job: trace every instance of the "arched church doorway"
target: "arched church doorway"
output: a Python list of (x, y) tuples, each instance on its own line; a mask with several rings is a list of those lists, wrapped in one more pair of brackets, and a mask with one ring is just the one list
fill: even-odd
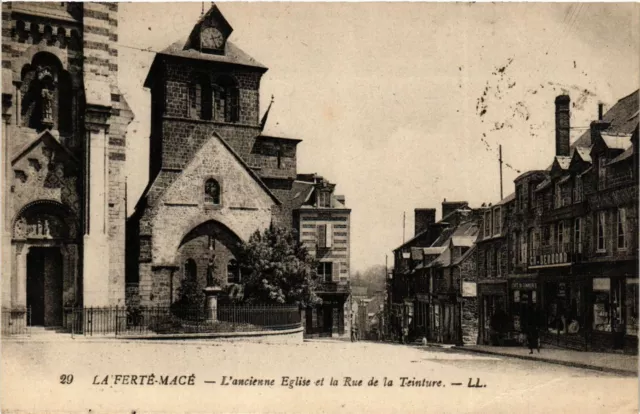
[(31, 326), (57, 326), (62, 325), (63, 299), (63, 261), (60, 247), (31, 247), (27, 256), (27, 307), (31, 309)]
[(62, 326), (64, 306), (80, 306), (82, 301), (81, 294), (81, 277), (79, 271), (80, 264), (77, 220), (69, 208), (58, 202), (50, 200), (41, 200), (30, 203), (21, 209), (14, 222), (12, 248), (14, 256), (12, 270), (12, 306), (19, 308), (27, 308), (31, 310), (30, 326)]
[(181, 301), (186, 296), (197, 297), (196, 303), (204, 300), (202, 289), (208, 286), (219, 286), (223, 287), (229, 284), (241, 283), (240, 271), (237, 261), (237, 255), (241, 239), (225, 225), (215, 220), (209, 220), (194, 227), (183, 237), (178, 252), (178, 256), (184, 265), (181, 279), (177, 280), (173, 286), (175, 290), (173, 297), (174, 301)]

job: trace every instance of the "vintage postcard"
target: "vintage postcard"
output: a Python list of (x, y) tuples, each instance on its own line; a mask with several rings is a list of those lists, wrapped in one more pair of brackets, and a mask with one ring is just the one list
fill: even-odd
[(638, 247), (640, 12), (639, 3), (211, 2), (8, 2), (2, 2), (1, 265), (1, 327), (0, 410), (7, 413), (638, 413), (638, 349), (640, 310)]

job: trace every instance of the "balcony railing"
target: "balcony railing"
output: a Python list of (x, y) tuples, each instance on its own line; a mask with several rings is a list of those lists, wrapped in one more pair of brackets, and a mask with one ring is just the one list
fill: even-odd
[(579, 262), (583, 259), (583, 247), (581, 242), (568, 242), (558, 244), (548, 245), (537, 248), (531, 250), (528, 263), (529, 267), (558, 266)]

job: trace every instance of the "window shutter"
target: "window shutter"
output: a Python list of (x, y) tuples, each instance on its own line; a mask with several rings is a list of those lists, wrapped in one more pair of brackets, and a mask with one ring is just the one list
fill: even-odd
[(340, 273), (340, 262), (333, 262), (332, 269), (332, 281), (335, 282), (339, 281)]
[(318, 247), (321, 248), (325, 248), (326, 246), (326, 225), (319, 225), (317, 226), (318, 236)]
[(332, 238), (333, 234), (332, 233), (332, 224), (330, 223), (326, 225), (326, 247), (328, 248), (332, 247)]

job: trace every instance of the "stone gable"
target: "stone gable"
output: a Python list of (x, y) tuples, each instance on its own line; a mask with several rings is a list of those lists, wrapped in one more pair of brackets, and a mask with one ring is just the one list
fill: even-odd
[[(266, 228), (271, 222), (272, 208), (277, 205), (276, 201), (220, 139), (214, 135), (196, 154), (188, 165), (159, 198), (151, 224), (153, 241), (152, 250), (152, 262), (157, 263), (173, 263), (182, 238), (194, 227), (209, 220), (215, 220), (225, 225), (244, 241), (254, 232)], [(221, 202), (219, 206), (205, 206), (204, 195), (204, 184), (209, 177), (217, 180), (221, 187)]]

